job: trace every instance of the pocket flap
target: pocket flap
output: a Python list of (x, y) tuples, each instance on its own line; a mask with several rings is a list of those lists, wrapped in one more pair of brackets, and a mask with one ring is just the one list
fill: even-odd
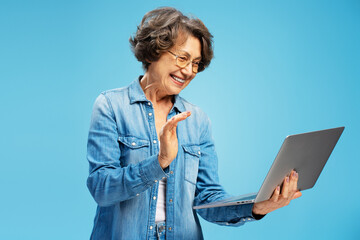
[(182, 146), (185, 152), (197, 157), (200, 157), (201, 153), (200, 150), (200, 146), (198, 145), (188, 145), (184, 146), (184, 145)]
[(148, 146), (150, 142), (148, 140), (140, 139), (136, 137), (128, 136), (119, 136), (117, 140), (130, 148), (134, 149), (143, 147)]

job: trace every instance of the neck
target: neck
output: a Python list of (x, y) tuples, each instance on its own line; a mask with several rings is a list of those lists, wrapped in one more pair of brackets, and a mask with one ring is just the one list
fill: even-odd
[(162, 86), (161, 82), (157, 81), (151, 77), (151, 76), (147, 71), (140, 81), (140, 84), (144, 92), (147, 99), (151, 101), (154, 105), (170, 104), (171, 103), (172, 105), (173, 95), (168, 95), (165, 90)]

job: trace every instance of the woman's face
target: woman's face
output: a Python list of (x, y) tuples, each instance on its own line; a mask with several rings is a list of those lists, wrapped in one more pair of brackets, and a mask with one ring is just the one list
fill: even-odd
[[(160, 56), (159, 60), (150, 64), (148, 68), (147, 72), (153, 80), (156, 85), (156, 87), (165, 92), (166, 95), (175, 95), (180, 93), (190, 82), (196, 75), (192, 70), (192, 63), (188, 64), (186, 67), (182, 68), (176, 65), (176, 57), (169, 52), (165, 52)], [(195, 61), (201, 61), (201, 45), (200, 40), (190, 35), (183, 41), (177, 40), (181, 43), (175, 45), (170, 51), (175, 54), (179, 56), (186, 56), (188, 60)]]

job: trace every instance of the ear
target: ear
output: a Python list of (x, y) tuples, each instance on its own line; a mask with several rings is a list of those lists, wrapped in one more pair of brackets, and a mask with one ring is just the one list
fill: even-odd
[(153, 63), (155, 61), (148, 60), (150, 59), (146, 58), (145, 61), (149, 64)]

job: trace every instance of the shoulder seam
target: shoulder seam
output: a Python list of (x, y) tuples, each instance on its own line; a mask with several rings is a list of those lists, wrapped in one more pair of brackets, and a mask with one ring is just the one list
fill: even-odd
[(110, 100), (105, 94), (105, 92), (100, 93), (104, 96), (109, 106), (111, 113), (113, 116), (115, 120), (115, 122), (117, 122), (115, 114)]

